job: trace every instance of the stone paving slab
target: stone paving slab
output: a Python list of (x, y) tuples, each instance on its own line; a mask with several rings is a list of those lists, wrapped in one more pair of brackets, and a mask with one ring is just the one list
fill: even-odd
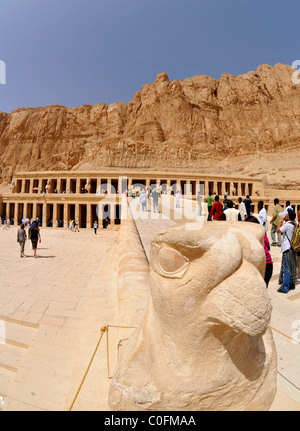
[[(38, 252), (39, 257), (34, 259), (30, 250), (26, 246), (25, 253), (29, 256), (21, 260), (16, 239), (16, 228), (12, 227), (7, 231), (0, 231), (0, 257), (2, 264), (0, 268), (0, 303), (2, 322), (8, 322), (7, 327), (15, 329), (10, 338), (25, 337), (24, 328), (30, 330), (32, 339), (24, 338), (28, 344), (25, 353), (18, 362), (6, 360), (14, 367), (14, 374), (9, 375), (0, 369), (0, 392), (5, 399), (0, 408), (5, 411), (68, 410), (70, 403), (84, 374), (99, 335), (101, 326), (108, 321), (112, 323), (116, 323), (116, 268), (118, 252), (118, 232), (113, 230), (98, 231), (96, 236), (93, 230), (85, 230), (78, 233), (57, 229), (41, 229), (42, 242)], [(85, 395), (86, 401), (80, 403), (83, 409), (89, 410), (92, 405), (85, 402), (92, 397)], [(102, 392), (97, 393), (93, 390), (98, 410)], [(16, 348), (19, 353), (20, 347), (5, 343), (5, 348)], [(0, 344), (0, 356), (5, 351), (4, 346)]]

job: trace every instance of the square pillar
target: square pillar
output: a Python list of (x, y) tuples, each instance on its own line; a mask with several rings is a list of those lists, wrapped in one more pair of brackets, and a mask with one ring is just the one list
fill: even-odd
[(56, 226), (57, 214), (57, 203), (53, 203), (53, 216), (52, 221), (53, 219), (52, 227), (56, 227), (57, 225)]
[(63, 225), (64, 228), (68, 228), (68, 204), (66, 203), (64, 203), (64, 210)]
[(87, 208), (86, 225), (87, 228), (90, 228), (91, 226), (92, 219), (91, 221), (92, 214), (91, 209), (91, 204), (88, 203), (86, 206)]
[(42, 225), (43, 227), (47, 227), (47, 204), (45, 203), (41, 204), (43, 205), (42, 214)]

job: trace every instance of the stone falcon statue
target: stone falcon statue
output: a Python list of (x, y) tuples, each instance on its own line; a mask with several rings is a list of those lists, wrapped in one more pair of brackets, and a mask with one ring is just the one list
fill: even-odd
[(111, 410), (148, 410), (173, 411), (266, 410), (270, 408), (276, 392), (276, 374), (277, 368), (275, 344), (269, 326), (272, 307), (264, 281), (265, 255), (263, 245), (264, 227), (252, 223), (215, 221), (204, 223), (199, 230), (173, 229), (156, 236), (152, 242), (150, 253), (150, 273), (151, 295), (143, 321), (125, 346), (111, 381), (108, 403)]

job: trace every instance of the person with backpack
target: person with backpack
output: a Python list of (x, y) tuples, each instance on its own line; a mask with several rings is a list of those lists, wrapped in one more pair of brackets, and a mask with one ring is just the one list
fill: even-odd
[(296, 214), (292, 208), (287, 208), (287, 214), (283, 216), (277, 228), (276, 233), (283, 234), (283, 237), (281, 245), (282, 260), (280, 273), (278, 282), (280, 287), (277, 291), (281, 293), (287, 293), (291, 290), (295, 289), (295, 285), (297, 277), (296, 254), (291, 245), (291, 243), (296, 225), (295, 218), (296, 220)]

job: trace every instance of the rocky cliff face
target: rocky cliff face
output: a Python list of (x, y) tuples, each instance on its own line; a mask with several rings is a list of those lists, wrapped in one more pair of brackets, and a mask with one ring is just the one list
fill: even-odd
[[(300, 84), (292, 84), (292, 74), (296, 71), (290, 66), (277, 64), (273, 67), (266, 65), (259, 66), (257, 70), (238, 76), (223, 74), (219, 80), (204, 76), (197, 76), (180, 81), (170, 81), (165, 73), (159, 74), (154, 83), (144, 85), (128, 105), (122, 102), (109, 105), (103, 104), (70, 108), (56, 105), (39, 108), (20, 108), (10, 114), (0, 113), (0, 182), (9, 181), (15, 171), (79, 169), (108, 167), (181, 168), (228, 174), (238, 172), (252, 175), (263, 174), (271, 184), (274, 171), (274, 160), (280, 160), (278, 169), (284, 169), (284, 161), (299, 155), (300, 143)], [(275, 183), (282, 181), (279, 177)]]

